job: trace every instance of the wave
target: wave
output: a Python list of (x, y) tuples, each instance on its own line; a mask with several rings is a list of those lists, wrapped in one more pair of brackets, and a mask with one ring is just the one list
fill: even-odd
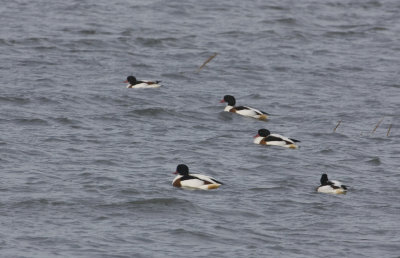
[(46, 126), (50, 124), (46, 121), (46, 120), (38, 118), (20, 118), (18, 119), (14, 119), (13, 122), (20, 125), (29, 125), (42, 126)]
[(19, 104), (27, 104), (31, 102), (31, 99), (29, 98), (20, 97), (4, 96), (0, 96), (0, 102), (5, 102)]

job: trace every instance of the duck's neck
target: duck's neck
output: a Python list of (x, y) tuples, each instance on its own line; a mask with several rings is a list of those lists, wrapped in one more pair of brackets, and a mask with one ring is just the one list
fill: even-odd
[(258, 136), (254, 138), (254, 143), (256, 144), (260, 144), (261, 142), (264, 138), (265, 137)]
[(224, 110), (224, 111), (228, 112), (233, 108), (235, 108), (233, 106), (229, 105), (227, 105)]

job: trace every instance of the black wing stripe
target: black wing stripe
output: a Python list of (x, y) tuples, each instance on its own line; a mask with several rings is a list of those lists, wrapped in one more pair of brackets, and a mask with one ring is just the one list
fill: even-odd
[(270, 136), (272, 135), (265, 137), (265, 140), (268, 141), (285, 141), (283, 139), (275, 136)]
[(219, 184), (223, 185), (223, 183), (219, 181), (215, 180), (217, 179), (211, 178), (212, 180)]
[(184, 176), (179, 179), (182, 181), (194, 179), (202, 180), (198, 178), (193, 176), (187, 175), (189, 176)]
[(247, 107), (243, 106), (242, 106), (233, 107), (237, 110), (251, 110)]

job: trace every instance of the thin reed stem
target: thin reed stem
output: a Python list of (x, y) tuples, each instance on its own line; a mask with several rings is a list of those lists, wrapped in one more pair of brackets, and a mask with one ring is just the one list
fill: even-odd
[(387, 132), (387, 136), (389, 136), (391, 128), (392, 128), (392, 124), (390, 124), (390, 125)]
[(372, 132), (372, 134), (375, 133), (375, 132), (383, 120), (385, 118), (383, 117), (377, 124)]
[(205, 65), (218, 55), (218, 53), (215, 53), (207, 59), (198, 69), (197, 72), (198, 72), (205, 67)]
[(342, 121), (340, 121), (342, 120), (338, 121), (338, 123), (334, 129), (333, 132), (336, 132), (337, 127), (338, 128)]

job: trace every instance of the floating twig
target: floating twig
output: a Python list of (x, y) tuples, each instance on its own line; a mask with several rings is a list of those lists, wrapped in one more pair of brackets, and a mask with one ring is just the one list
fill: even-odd
[(212, 60), (212, 59), (216, 57), (218, 53), (215, 53), (207, 59), (198, 69), (197, 72), (198, 72), (203, 68), (204, 68), (206, 64)]
[(342, 120), (338, 121), (338, 123), (334, 129), (333, 132), (336, 132), (337, 127), (338, 128), (342, 121), (340, 121)]
[(392, 128), (392, 124), (390, 124), (390, 125), (387, 132), (387, 136), (389, 136), (391, 128)]
[(377, 123), (377, 124), (372, 132), (372, 135), (374, 133), (381, 123), (383, 121), (384, 117)]

